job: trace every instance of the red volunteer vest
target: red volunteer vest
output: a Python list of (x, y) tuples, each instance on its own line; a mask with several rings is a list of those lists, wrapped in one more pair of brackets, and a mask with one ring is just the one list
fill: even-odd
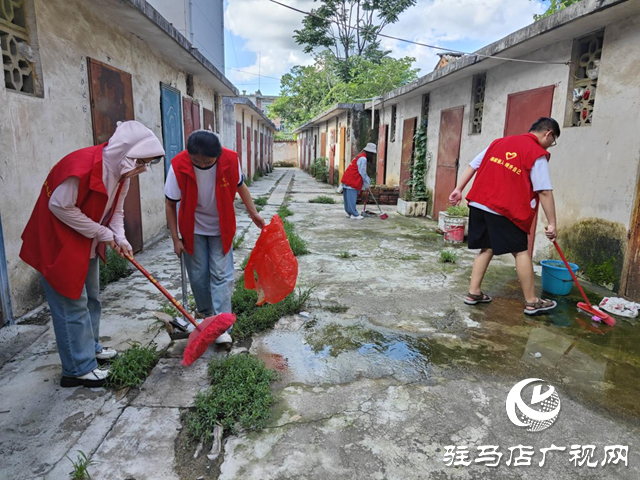
[[(219, 216), (223, 253), (228, 253), (231, 248), (236, 230), (236, 222), (234, 204), (239, 182), (238, 161), (237, 153), (223, 147), (222, 153), (217, 162), (215, 194)], [(195, 211), (197, 206), (198, 194), (197, 183), (193, 167), (188, 152), (184, 150), (173, 158), (172, 165), (182, 196), (179, 215), (179, 229), (184, 241), (184, 245), (188, 253), (192, 255), (194, 246)]]
[(359, 172), (357, 163), (359, 158), (366, 157), (366, 153), (362, 152), (355, 157), (343, 175), (342, 179), (342, 183), (345, 185), (360, 191), (363, 186), (363, 181), (362, 177)]
[[(77, 299), (81, 296), (89, 266), (92, 240), (82, 235), (61, 221), (50, 212), (48, 204), (51, 194), (63, 181), (70, 177), (79, 177), (78, 195), (76, 204), (85, 215), (99, 224), (104, 214), (108, 198), (102, 178), (102, 154), (105, 144), (78, 150), (66, 156), (52, 168), (45, 182), (28, 223), (22, 235), (23, 244), (20, 254), (20, 258), (41, 273), (50, 285), (59, 293), (68, 298)], [(117, 203), (117, 197), (113, 205)]]
[(535, 198), (537, 206), (538, 194), (533, 189), (530, 177), (531, 170), (536, 160), (542, 156), (546, 156), (549, 161), (550, 155), (539, 143), (536, 136), (531, 133), (521, 135), (505, 137), (494, 141), (488, 149), (477, 173), (473, 185), (466, 198), (468, 202), (476, 202), (486, 206), (507, 218), (525, 232), (529, 234), (536, 210), (531, 207), (531, 201)]

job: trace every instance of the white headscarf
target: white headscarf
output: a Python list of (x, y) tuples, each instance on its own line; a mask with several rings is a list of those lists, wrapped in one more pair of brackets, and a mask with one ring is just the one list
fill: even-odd
[[(164, 149), (160, 141), (153, 132), (141, 123), (136, 121), (128, 121), (124, 122), (119, 122), (116, 130), (113, 135), (109, 140), (103, 151), (103, 165), (110, 174), (116, 176), (118, 180), (126, 173), (136, 168), (136, 159), (161, 157), (165, 155)], [(108, 181), (104, 183), (112, 183)]]

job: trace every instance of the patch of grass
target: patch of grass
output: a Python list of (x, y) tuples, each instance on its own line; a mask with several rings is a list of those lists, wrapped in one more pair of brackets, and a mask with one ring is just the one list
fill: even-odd
[(245, 239), (245, 235), (244, 233), (241, 235), (237, 235), (234, 237), (233, 244), (233, 249), (236, 250), (241, 247), (241, 246)]
[(294, 162), (291, 162), (284, 161), (280, 162), (275, 162), (273, 167), (288, 168), (296, 167), (298, 165)]
[(448, 250), (441, 250), (439, 253), (439, 261), (442, 263), (457, 263), (458, 258), (458, 254), (455, 252)]
[(446, 212), (449, 216), (456, 217), (465, 217), (469, 216), (469, 209), (467, 206), (463, 205), (458, 205), (456, 206), (449, 206), (446, 211)]
[(99, 463), (99, 462), (93, 460), (89, 460), (85, 453), (79, 449), (76, 461), (73, 460), (68, 456), (65, 457), (73, 464), (73, 470), (70, 474), (70, 478), (73, 480), (91, 480), (91, 477), (88, 468)]
[(287, 205), (282, 205), (278, 208), (277, 213), (283, 220), (288, 217), (293, 215), (295, 214), (291, 211)]
[(335, 199), (329, 196), (324, 195), (320, 195), (322, 196), (319, 196), (309, 200), (309, 203), (324, 204), (334, 204), (336, 203)]
[(204, 439), (205, 443), (211, 441), (214, 429), (219, 424), (228, 432), (235, 433), (239, 426), (247, 430), (263, 429), (270, 416), (270, 407), (275, 402), (270, 386), (277, 375), (274, 371), (267, 369), (263, 362), (251, 355), (235, 355), (221, 359), (212, 359), (208, 366), (208, 372), (212, 385), (208, 390), (197, 394), (195, 398), (195, 409), (186, 416), (187, 433), (195, 440)]
[(257, 212), (260, 212), (265, 208), (261, 206), (257, 206), (256, 209)]
[(100, 287), (103, 288), (108, 284), (118, 280), (127, 276), (133, 271), (129, 261), (119, 255), (113, 250), (109, 248), (106, 253), (107, 264), (100, 264)]
[(335, 305), (325, 306), (323, 309), (332, 313), (345, 313), (350, 309), (347, 306), (338, 304), (339, 305)]
[(418, 254), (411, 254), (409, 255), (401, 256), (400, 259), (404, 261), (409, 261), (420, 260), (421, 258), (422, 257)]
[(244, 271), (248, 263), (250, 257), (249, 255), (245, 257), (241, 265), (241, 269)]
[(131, 347), (118, 355), (110, 364), (110, 374), (107, 380), (107, 384), (111, 387), (117, 390), (128, 387), (139, 387), (144, 382), (152, 368), (156, 364), (160, 357), (160, 353), (157, 349), (157, 345), (153, 342), (146, 346), (144, 346), (138, 342), (130, 342)]
[(312, 289), (299, 289), (288, 296), (282, 301), (275, 305), (268, 304), (256, 306), (258, 295), (256, 291), (244, 289), (244, 275), (236, 283), (235, 289), (232, 295), (232, 311), (237, 315), (237, 320), (231, 333), (235, 340), (240, 340), (251, 336), (255, 334), (272, 328), (279, 319), (285, 316), (298, 313), (303, 310), (312, 293)]
[(307, 242), (295, 233), (295, 228), (293, 224), (289, 221), (283, 219), (283, 225), (292, 251), (296, 257), (310, 253), (307, 247)]
[(260, 206), (262, 207), (266, 206), (268, 202), (268, 198), (266, 197), (259, 197), (258, 199), (254, 199), (254, 203), (256, 206)]
[(161, 306), (160, 311), (172, 317), (173, 318), (180, 316), (180, 314), (176, 307), (173, 304), (166, 302)]
[(256, 171), (253, 176), (253, 180), (254, 182), (258, 180), (260, 178), (260, 174), (259, 176), (258, 171)]
[(244, 182), (247, 186), (251, 186), (252, 184), (252, 179), (249, 177), (245, 177)]
[(348, 259), (352, 258), (357, 257), (357, 254), (353, 254), (347, 251), (343, 251), (337, 256), (340, 258), (344, 259)]

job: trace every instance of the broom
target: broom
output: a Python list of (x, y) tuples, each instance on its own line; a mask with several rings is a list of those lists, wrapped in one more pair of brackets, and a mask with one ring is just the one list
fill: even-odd
[(194, 325), (195, 329), (189, 336), (187, 346), (184, 351), (182, 364), (186, 366), (192, 365), (218, 337), (230, 328), (236, 322), (236, 316), (230, 313), (223, 313), (213, 317), (209, 317), (199, 324), (193, 318), (182, 305), (178, 303), (168, 291), (131, 256), (125, 255), (125, 257), (152, 283), (184, 316), (188, 321)]

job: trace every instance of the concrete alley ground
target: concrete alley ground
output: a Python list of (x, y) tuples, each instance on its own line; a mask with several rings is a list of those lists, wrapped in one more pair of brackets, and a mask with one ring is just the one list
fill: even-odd
[[(512, 258), (495, 259), (483, 288), (495, 301), (477, 308), (463, 305), (474, 254), (460, 247), (457, 265), (439, 263), (439, 251), (445, 247), (433, 221), (399, 216), (388, 206), (389, 220), (372, 217), (358, 222), (347, 219), (334, 189), (295, 169), (278, 169), (251, 187), (253, 197), (270, 197), (262, 213), (268, 220), (285, 201), (294, 213), (289, 219), (309, 245), (310, 254), (299, 258), (299, 286), (315, 288), (307, 315), (283, 318), (273, 330), (254, 337), (248, 350), (281, 374), (274, 387), (277, 400), (270, 423), (264, 430), (226, 437), (222, 461), (208, 466), (204, 453), (194, 461), (193, 448), (185, 453), (180, 413), (207, 384), (205, 360), (188, 369), (179, 365), (185, 341), (171, 342), (151, 313), (163, 305), (163, 297), (138, 272), (107, 287), (103, 293), (102, 337), (107, 345), (126, 349), (128, 340), (151, 341), (168, 350), (140, 390), (120, 397), (107, 389), (59, 388), (60, 368), (52, 327), (46, 308), (20, 324), (0, 330), (0, 463), (3, 478), (66, 479), (79, 449), (98, 462), (89, 469), (93, 479), (274, 479), (278, 478), (403, 479), (452, 478), (640, 478), (640, 328), (636, 322), (621, 320), (609, 332), (591, 324), (588, 317), (575, 313), (576, 294), (558, 299), (560, 307), (550, 316), (526, 318)], [(508, 393), (515, 384), (527, 378), (541, 378), (556, 388), (562, 407), (554, 426), (532, 434), (512, 424), (504, 408)], [(179, 267), (168, 238), (136, 257), (172, 294), (180, 292)], [(238, 226), (248, 234), (235, 256), (237, 270), (259, 234), (240, 207)], [(628, 464), (603, 464), (605, 446), (628, 446)], [(478, 446), (497, 445), (502, 455), (498, 468), (480, 464)], [(335, 196), (336, 205), (312, 204), (307, 201), (319, 195)], [(448, 446), (461, 447), (454, 452), (462, 464), (449, 467)], [(572, 453), (578, 446), (594, 446), (593, 457)], [(548, 452), (543, 467), (541, 450), (553, 446), (566, 449)], [(204, 356), (227, 355), (213, 349)], [(592, 296), (605, 293), (590, 286)]]

